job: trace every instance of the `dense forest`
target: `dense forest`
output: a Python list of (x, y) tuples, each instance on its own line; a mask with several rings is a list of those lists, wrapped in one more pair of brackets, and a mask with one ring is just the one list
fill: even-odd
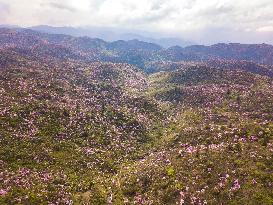
[(154, 44), (136, 40), (126, 41), (106, 42), (100, 39), (41, 33), (30, 30), (0, 28), (0, 204), (159, 204), (254, 204), (273, 205), (272, 181), (273, 123), (273, 46), (265, 44), (219, 44), (208, 46), (171, 47), (166, 49)]

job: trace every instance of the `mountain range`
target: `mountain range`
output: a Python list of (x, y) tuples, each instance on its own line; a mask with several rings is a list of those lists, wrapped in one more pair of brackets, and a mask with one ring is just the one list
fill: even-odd
[(30, 50), (30, 45), (33, 52), (40, 53), (47, 52), (47, 55), (51, 55), (51, 57), (56, 58), (54, 50), (47, 48), (52, 47), (64, 58), (79, 59), (90, 61), (106, 61), (122, 63), (128, 63), (137, 66), (146, 72), (153, 72), (153, 70), (157, 70), (158, 64), (176, 64), (182, 61), (187, 62), (191, 61), (208, 63), (214, 62), (230, 64), (235, 59), (238, 66), (238, 61), (245, 61), (240, 64), (244, 64), (248, 63), (251, 67), (262, 67), (264, 68), (255, 70), (266, 70), (268, 75), (272, 75), (273, 56), (273, 46), (266, 44), (239, 44), (235, 43), (227, 44), (217, 44), (210, 46), (204, 46), (200, 45), (190, 46), (184, 48), (177, 46), (170, 47), (166, 49), (156, 44), (137, 40), (133, 40), (125, 41), (121, 40), (112, 42), (107, 42), (101, 39), (85, 37), (73, 37), (68, 35), (58, 34), (51, 34), (41, 33), (26, 29), (13, 30), (3, 28), (5, 29), (0, 29), (1, 40), (2, 46), (11, 48), (14, 43), (18, 48)]
[[(187, 40), (181, 39), (183, 38), (167, 37), (153, 38), (154, 34), (149, 33), (141, 31), (135, 31), (135, 32), (117, 29), (108, 27), (102, 28), (104, 27), (56, 27), (44, 25), (40, 25), (36, 26), (29, 27), (25, 28), (40, 32), (52, 34), (61, 34), (70, 35), (75, 37), (79, 37), (86, 36), (92, 38), (98, 38), (102, 39), (106, 41), (110, 41), (125, 40), (125, 41), (138, 39), (137, 40), (158, 44), (165, 48), (177, 45), (183, 47), (195, 44), (195, 43)], [(0, 25), (0, 27), (5, 28), (11, 28), (24, 29), (24, 28), (12, 25)]]

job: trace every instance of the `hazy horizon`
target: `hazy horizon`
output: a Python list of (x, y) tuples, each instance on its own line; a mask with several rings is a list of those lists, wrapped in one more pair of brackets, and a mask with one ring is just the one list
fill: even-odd
[(105, 28), (123, 33), (131, 33), (151, 38), (178, 38), (200, 44), (229, 43), (264, 43), (273, 44), (273, 2), (270, 0), (256, 0), (252, 1), (240, 0), (214, 0), (207, 2), (199, 0), (167, 0), (152, 0), (148, 2), (141, 0), (137, 1), (127, 0), (67, 0), (63, 1), (43, 0), (20, 0), (0, 0), (0, 24), (15, 25), (22, 27), (29, 27), (41, 25), (45, 25), (57, 27), (94, 28)]

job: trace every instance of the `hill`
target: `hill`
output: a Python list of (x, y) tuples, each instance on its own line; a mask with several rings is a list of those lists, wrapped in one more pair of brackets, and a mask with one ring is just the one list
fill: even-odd
[[(29, 30), (0, 29), (0, 204), (175, 204), (272, 204), (273, 200), (272, 190), (273, 94), (272, 67), (270, 63), (271, 47), (267, 45), (235, 45), (243, 48), (242, 52), (234, 51), (234, 45), (226, 45), (232, 49), (231, 54), (222, 53), (224, 45), (207, 48), (184, 48), (181, 55), (180, 48), (165, 49), (155, 44), (138, 41), (119, 41), (111, 43), (98, 39), (41, 33)], [(261, 62), (258, 53), (263, 53), (269, 60)], [(248, 53), (247, 49), (254, 49), (256, 53)], [(204, 60), (203, 55), (213, 56)], [(233, 56), (237, 52), (243, 58)], [(257, 51), (254, 47), (261, 47)], [(211, 49), (217, 50), (214, 54)]]
[(205, 63), (209, 63), (209, 65), (226, 64), (230, 67), (249, 69), (249, 71), (254, 71), (261, 74), (272, 75), (273, 55), (273, 46), (264, 44), (254, 44), (250, 45), (244, 44), (218, 44), (210, 46), (191, 46), (183, 48), (178, 46), (165, 49), (156, 44), (135, 40), (126, 41), (106, 42), (100, 39), (94, 39), (86, 37), (74, 37), (66, 35), (41, 33), (30, 30), (0, 28), (1, 44), (0, 48), (7, 48), (11, 50), (17, 49), (21, 49), (21, 53), (32, 52), (32, 55), (47, 56), (46, 58), (55, 58), (65, 59), (82, 60), (90, 62), (99, 61), (118, 63), (128, 63), (136, 66), (148, 73), (156, 71), (159, 62), (161, 67), (166, 64), (184, 61), (184, 62)]

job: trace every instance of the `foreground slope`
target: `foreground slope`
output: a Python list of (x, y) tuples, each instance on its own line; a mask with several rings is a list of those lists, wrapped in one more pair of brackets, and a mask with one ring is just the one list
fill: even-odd
[(149, 155), (131, 165), (124, 165), (116, 180), (121, 184), (121, 189), (129, 198), (138, 195), (134, 199), (143, 204), (272, 204), (272, 138), (273, 126), (272, 122), (273, 104), (272, 79), (270, 78), (240, 71), (216, 69), (204, 66), (195, 66), (185, 69), (181, 69), (171, 72), (163, 72), (150, 76), (151, 87), (146, 91), (148, 95), (154, 96), (158, 100), (168, 104), (172, 113), (169, 117), (173, 119), (161, 131), (161, 137), (155, 143)]
[(80, 193), (86, 190), (97, 190), (97, 180), (101, 183), (101, 179), (110, 180), (107, 176), (115, 173), (119, 165), (124, 161), (130, 160), (149, 139), (148, 132), (156, 121), (160, 119), (160, 109), (153, 100), (138, 97), (137, 93), (146, 87), (147, 83), (144, 75), (135, 71), (133, 67), (125, 64), (97, 63), (90, 64), (76, 63), (59, 63), (55, 65), (42, 64), (32, 65), (17, 67), (13, 65), (7, 68), (0, 68), (1, 101), (1, 139), (0, 143), (1, 161), (1, 203), (13, 204), (18, 203), (32, 203), (37, 204), (51, 202), (65, 204), (69, 203), (75, 193)]

